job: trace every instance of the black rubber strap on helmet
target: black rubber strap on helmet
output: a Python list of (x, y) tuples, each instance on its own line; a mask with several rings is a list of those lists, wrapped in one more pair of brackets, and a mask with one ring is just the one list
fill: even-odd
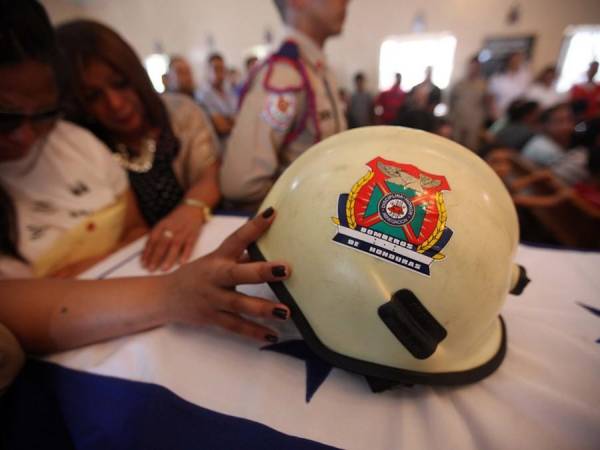
[(445, 328), (433, 317), (411, 290), (401, 289), (393, 294), (391, 300), (378, 308), (378, 314), (387, 327), (408, 351), (417, 359), (426, 359), (434, 353), (438, 345), (447, 335)]
[(396, 381), (388, 380), (369, 376), (365, 376), (365, 379), (369, 387), (373, 393), (378, 393), (393, 389), (397, 387), (411, 388), (415, 385), (411, 383), (400, 383)]
[(516, 284), (509, 293), (515, 295), (521, 295), (527, 285), (531, 280), (527, 276), (526, 270), (523, 266), (519, 265), (519, 276)]

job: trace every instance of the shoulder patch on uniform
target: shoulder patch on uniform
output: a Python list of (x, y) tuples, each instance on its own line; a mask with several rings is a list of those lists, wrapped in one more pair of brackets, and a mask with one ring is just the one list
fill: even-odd
[(286, 40), (277, 51), (269, 56), (267, 60), (260, 64), (260, 66), (252, 71), (241, 92), (238, 108), (240, 108), (247, 94), (255, 84), (255, 81), (262, 83), (262, 88), (267, 92), (279, 93), (290, 92), (297, 92), (303, 90), (308, 82), (306, 72), (300, 58), (300, 54), (298, 44), (291, 40)]
[(292, 93), (287, 92), (285, 93), (269, 93), (266, 98), (261, 113), (261, 118), (272, 128), (277, 131), (282, 132), (287, 131), (294, 118), (296, 111), (296, 96)]
[(272, 57), (268, 64), (267, 71), (263, 80), (263, 86), (268, 91), (282, 92), (287, 91), (298, 91), (303, 89), (304, 85), (304, 78), (301, 69), (300, 62), (291, 60), (287, 58), (277, 57)]
[(271, 55), (267, 63), (267, 71), (263, 83), (266, 90), (279, 92), (288, 91), (297, 91), (303, 89), (306, 77), (303, 64), (300, 58), (300, 51), (297, 43), (291, 40), (286, 40), (280, 47), (277, 52)]

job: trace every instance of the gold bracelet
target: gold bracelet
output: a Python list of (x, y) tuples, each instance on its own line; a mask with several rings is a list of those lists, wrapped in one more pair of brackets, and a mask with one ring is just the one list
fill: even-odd
[(183, 203), (184, 204), (190, 206), (196, 207), (202, 209), (206, 223), (207, 222), (212, 218), (212, 212), (210, 207), (204, 202), (200, 200), (193, 198), (184, 198)]

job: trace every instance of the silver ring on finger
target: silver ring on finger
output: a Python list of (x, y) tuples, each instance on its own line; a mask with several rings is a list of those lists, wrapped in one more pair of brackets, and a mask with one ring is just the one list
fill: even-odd
[(174, 233), (170, 230), (169, 229), (165, 229), (162, 234), (163, 234), (164, 237), (170, 240), (171, 239), (174, 237)]

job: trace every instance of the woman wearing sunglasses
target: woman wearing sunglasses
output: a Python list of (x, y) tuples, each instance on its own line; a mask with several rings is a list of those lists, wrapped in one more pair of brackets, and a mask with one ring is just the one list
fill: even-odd
[(187, 262), (203, 225), (210, 218), (210, 210), (219, 201), (217, 151), (217, 142), (211, 125), (199, 107), (190, 99), (183, 95), (167, 94), (160, 96), (156, 93), (144, 68), (132, 48), (112, 29), (93, 21), (77, 20), (57, 27), (57, 40), (66, 57), (65, 67), (69, 67), (74, 97), (70, 103), (74, 120), (92, 131), (110, 148), (121, 165), (126, 169), (142, 215), (152, 229), (142, 257), (142, 264), (149, 270), (169, 270), (174, 264)]
[(61, 273), (72, 274), (115, 249), (142, 220), (136, 220), (136, 203), (129, 189), (125, 173), (110, 156), (103, 144), (87, 131), (61, 119), (61, 95), (55, 69), (56, 55), (53, 33), (43, 9), (36, 2), (27, 2), (28, 14), (24, 14), (16, 8), (9, 8), (0, 16), (0, 185), (3, 195), (0, 211), (0, 254), (0, 277), (24, 276), (23, 263), (27, 264), (30, 273), (39, 276)]

